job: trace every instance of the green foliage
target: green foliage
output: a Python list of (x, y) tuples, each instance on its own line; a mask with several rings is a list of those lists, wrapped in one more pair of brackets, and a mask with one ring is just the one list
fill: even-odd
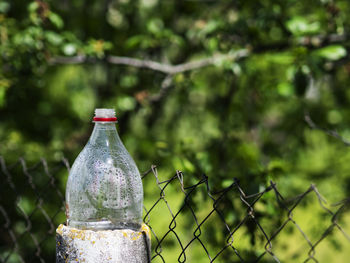
[(318, 55), (329, 60), (338, 60), (346, 56), (347, 55), (347, 51), (346, 50), (343, 46), (339, 45), (331, 45), (320, 49), (316, 52), (317, 54)]
[[(22, 156), (32, 162), (43, 156), (56, 161), (65, 156), (72, 162), (86, 142), (91, 131), (91, 119), (94, 107), (115, 107), (118, 114), (121, 137), (142, 171), (157, 163), (162, 174), (173, 174), (175, 169), (183, 170), (189, 183), (194, 183), (203, 172), (208, 175), (212, 189), (217, 190), (229, 185), (236, 176), (245, 188), (255, 193), (271, 180), (277, 181), (280, 191), (293, 195), (306, 189), (311, 182), (316, 183), (327, 198), (336, 201), (350, 194), (350, 166), (348, 149), (342, 142), (320, 131), (312, 130), (303, 119), (307, 112), (318, 126), (337, 131), (346, 139), (350, 139), (350, 130), (347, 126), (350, 120), (349, 63), (349, 1), (297, 1), (293, 0), (263, 1), (209, 1), (113, 0), (106, 4), (99, 1), (4, 1), (0, 2), (0, 154), (10, 162)], [(122, 65), (113, 65), (106, 62), (109, 55), (155, 60), (162, 63), (177, 64), (198, 60), (218, 54), (228, 54), (241, 49), (249, 50), (247, 57), (237, 60), (228, 59), (218, 60), (214, 65), (172, 75), (172, 85), (164, 93), (160, 92), (165, 75), (151, 70)], [(75, 65), (53, 64), (54, 59), (62, 56), (69, 58), (86, 57), (88, 63)], [(259, 208), (263, 214), (274, 215), (275, 209), (267, 203)], [(24, 209), (31, 203), (24, 198), (20, 204)], [(228, 217), (235, 224), (238, 219), (231, 213)], [(254, 236), (255, 230), (247, 229), (245, 234)], [(226, 200), (226, 206), (232, 208), (233, 200)], [(160, 100), (152, 100), (153, 95), (161, 95)]]

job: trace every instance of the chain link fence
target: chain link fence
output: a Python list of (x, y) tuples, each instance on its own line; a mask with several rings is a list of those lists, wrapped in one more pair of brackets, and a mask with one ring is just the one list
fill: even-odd
[[(162, 180), (155, 166), (142, 175), (145, 191), (144, 222), (150, 227), (152, 234), (152, 262), (304, 262), (325, 262), (324, 251), (329, 250), (336, 260), (338, 251), (350, 251), (349, 225), (345, 222), (350, 218), (348, 212), (350, 197), (332, 205), (328, 205), (315, 186), (311, 185), (306, 191), (292, 198), (285, 199), (273, 182), (257, 193), (247, 194), (237, 179), (233, 179), (230, 185), (219, 191), (212, 191), (207, 176), (203, 175), (201, 179), (188, 178), (179, 170), (170, 178)], [(67, 160), (49, 166), (45, 159), (29, 167), (24, 159), (19, 159), (16, 163), (9, 165), (0, 156), (0, 262), (6, 263), (21, 262), (55, 262), (55, 228), (65, 220), (64, 209), (64, 181), (60, 178), (66, 178), (70, 167)]]

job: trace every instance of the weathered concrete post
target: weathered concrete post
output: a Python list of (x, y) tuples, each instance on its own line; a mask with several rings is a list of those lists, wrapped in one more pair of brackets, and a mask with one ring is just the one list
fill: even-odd
[(123, 230), (101, 230), (97, 231), (89, 230), (82, 230), (66, 226), (62, 224), (56, 229), (56, 263), (70, 263), (74, 262), (95, 263), (105, 263), (109, 262), (118, 263), (146, 263), (150, 262), (150, 234), (149, 229), (144, 223), (139, 231), (135, 231), (127, 229)]
[(150, 262), (150, 241), (149, 228), (142, 223), (143, 188), (140, 174), (134, 161), (120, 139), (115, 126), (117, 120), (114, 109), (96, 109), (93, 120), (95, 127), (88, 142), (73, 164), (69, 174), (66, 190), (66, 207), (67, 225), (60, 225), (57, 229), (56, 242), (56, 263), (84, 262), (89, 263), (145, 263)]

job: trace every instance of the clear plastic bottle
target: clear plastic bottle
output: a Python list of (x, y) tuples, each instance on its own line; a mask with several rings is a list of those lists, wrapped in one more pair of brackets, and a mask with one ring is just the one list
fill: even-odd
[(69, 176), (66, 189), (66, 207), (67, 223), (69, 226), (81, 229), (104, 230), (109, 229), (130, 229), (137, 230), (141, 227), (142, 219), (143, 187), (139, 171), (134, 161), (124, 146), (120, 139), (115, 126), (116, 120), (114, 109), (96, 109), (94, 118), (95, 126), (90, 138), (87, 144), (77, 158), (72, 167)]

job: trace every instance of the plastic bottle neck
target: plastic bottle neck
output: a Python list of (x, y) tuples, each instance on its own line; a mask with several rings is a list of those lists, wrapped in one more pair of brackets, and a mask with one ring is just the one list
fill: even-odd
[(94, 130), (98, 129), (105, 130), (116, 130), (116, 127), (115, 122), (95, 122)]
[(109, 148), (113, 148), (121, 143), (116, 127), (115, 123), (113, 122), (95, 122), (95, 125), (89, 141), (93, 145), (97, 144), (101, 146), (105, 146)]

